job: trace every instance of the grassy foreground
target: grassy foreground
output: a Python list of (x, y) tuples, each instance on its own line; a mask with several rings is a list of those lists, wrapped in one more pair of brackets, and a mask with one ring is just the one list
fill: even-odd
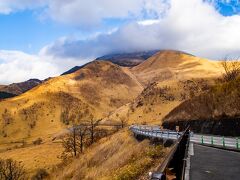
[(168, 149), (161, 146), (154, 146), (149, 144), (151, 143), (147, 140), (141, 141), (143, 142), (138, 142), (127, 129), (125, 129), (109, 137), (104, 138), (90, 147), (78, 158), (74, 160), (67, 165), (57, 166), (50, 178), (51, 179), (110, 179), (123, 180), (144, 178), (149, 170), (161, 162), (168, 151)]

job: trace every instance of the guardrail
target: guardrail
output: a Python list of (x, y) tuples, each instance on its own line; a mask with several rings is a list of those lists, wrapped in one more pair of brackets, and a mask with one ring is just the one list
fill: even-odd
[(167, 139), (176, 140), (176, 142), (173, 147), (169, 154), (165, 159), (163, 163), (157, 168), (157, 170), (150, 175), (151, 180), (165, 180), (167, 173), (168, 169), (173, 169), (175, 173), (177, 180), (185, 180), (185, 175), (186, 161), (188, 154), (188, 150), (189, 142), (218, 147), (223, 148), (236, 150), (240, 151), (240, 137), (226, 137), (222, 136), (197, 134), (190, 132), (188, 127), (184, 132), (179, 132), (167, 130), (163, 130), (156, 126), (144, 126), (134, 125), (129, 128), (134, 134), (143, 136), (153, 138)]
[(182, 132), (179, 132), (167, 130), (162, 130), (158, 128), (160, 127), (143, 126), (131, 126), (130, 129), (132, 132), (138, 135), (141, 135), (153, 138), (157, 138), (166, 139), (177, 140), (182, 134)]
[(198, 134), (194, 134), (189, 138), (191, 138), (191, 142), (205, 145), (214, 146), (220, 147), (233, 149), (240, 150), (240, 141), (239, 137), (228, 137), (220, 136), (206, 135)]
[(168, 169), (173, 169), (177, 180), (184, 180), (185, 174), (186, 160), (189, 142), (190, 141), (189, 128), (189, 127), (183, 132), (178, 132), (166, 130), (162, 130), (158, 127), (144, 126), (131, 126), (130, 129), (135, 134), (153, 138), (169, 139), (176, 140), (176, 142), (173, 146), (172, 149), (161, 165), (157, 168), (155, 172), (150, 173), (150, 179), (153, 180), (166, 180), (167, 173)]
[[(227, 137), (214, 135), (206, 134), (196, 134), (192, 132), (190, 134), (190, 142), (206, 145), (220, 147), (230, 149), (240, 150), (240, 137)], [(157, 126), (146, 126), (134, 125), (129, 128), (136, 134), (151, 137), (166, 139), (176, 140), (181, 136), (182, 132), (179, 132), (167, 130), (163, 130), (161, 129)]]
[(156, 171), (150, 174), (150, 179), (153, 180), (166, 180), (167, 175), (167, 171), (170, 169), (175, 172), (175, 176), (177, 180), (184, 180), (185, 176), (186, 159), (187, 155), (188, 148), (189, 142), (189, 126), (182, 134), (174, 145), (172, 149), (161, 165), (158, 167), (157, 167)]

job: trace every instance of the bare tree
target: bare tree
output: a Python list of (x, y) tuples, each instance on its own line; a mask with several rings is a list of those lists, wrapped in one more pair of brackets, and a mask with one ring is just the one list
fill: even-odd
[(89, 123), (90, 128), (89, 126), (90, 136), (90, 144), (93, 144), (94, 142), (95, 127), (98, 125), (99, 120), (97, 121), (95, 121), (92, 117)]
[(87, 128), (86, 126), (80, 125), (78, 129), (79, 143), (80, 150), (81, 154), (83, 151), (84, 143), (84, 139), (86, 134)]
[(75, 125), (70, 129), (70, 133), (69, 133), (63, 138), (62, 139), (62, 144), (65, 150), (63, 151), (66, 153), (70, 153), (74, 156), (76, 156), (78, 151), (77, 150), (77, 130), (75, 126)]
[(70, 133), (68, 133), (62, 140), (62, 144), (64, 148), (64, 153), (70, 153), (74, 156), (78, 156), (77, 155), (80, 151), (82, 154), (84, 145), (84, 140), (86, 133), (87, 129), (88, 129), (86, 125), (79, 125), (77, 126), (75, 125), (71, 128)]
[(22, 180), (26, 178), (26, 173), (24, 169), (23, 165), (22, 165), (18, 162), (11, 159), (4, 160), (0, 159), (0, 179), (3, 180)]
[(222, 62), (221, 64), (224, 69), (224, 72), (223, 77), (225, 81), (231, 81), (236, 79), (240, 74), (240, 63), (239, 58), (232, 58), (226, 57)]

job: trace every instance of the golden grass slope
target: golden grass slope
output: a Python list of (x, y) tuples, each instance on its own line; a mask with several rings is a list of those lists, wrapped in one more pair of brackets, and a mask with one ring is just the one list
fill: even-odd
[[(128, 124), (134, 123), (161, 124), (163, 117), (183, 101), (199, 94), (213, 84), (215, 78), (221, 75), (222, 69), (218, 62), (208, 60), (199, 58), (186, 54), (174, 51), (161, 51), (141, 64), (133, 68), (121, 67), (105, 61), (94, 61), (85, 66), (81, 69), (71, 74), (50, 79), (42, 84), (19, 96), (9, 99), (0, 102), (0, 156), (17, 160), (21, 160), (27, 167), (29, 173), (33, 173), (37, 167), (49, 168), (59, 162), (58, 158), (62, 150), (59, 144), (55, 144), (52, 139), (55, 135), (62, 132), (70, 123), (85, 121), (91, 118), (97, 119), (104, 118), (104, 121), (120, 121), (121, 117), (126, 120)], [(112, 169), (109, 174), (104, 173), (104, 168), (109, 168), (111, 163), (116, 162), (116, 168), (121, 167), (123, 172), (126, 170), (130, 162), (126, 160), (125, 165), (121, 164), (121, 156), (129, 151), (130, 155), (125, 157), (130, 159), (131, 153), (138, 151), (146, 144), (140, 144), (135, 151), (133, 147), (139, 143), (131, 139), (127, 139), (130, 135), (126, 132), (114, 135), (109, 139), (102, 140), (98, 143), (90, 150), (65, 170), (63, 174), (56, 175), (56, 178), (71, 177), (75, 178), (79, 177), (81, 173), (85, 177), (93, 178), (97, 176), (104, 178), (109, 178), (116, 175), (116, 169)], [(40, 137), (43, 139), (43, 144), (38, 146), (31, 145), (33, 141)], [(97, 158), (96, 167), (92, 167), (91, 164), (84, 164), (85, 160), (90, 163), (93, 158)], [(42, 154), (48, 154), (48, 150), (52, 155), (50, 159), (46, 160)], [(109, 157), (113, 156), (109, 161), (103, 157)], [(81, 164), (83, 170), (78, 173)], [(49, 150), (52, 145), (54, 152)], [(121, 142), (126, 150), (122, 149)], [(117, 156), (110, 153), (112, 150)], [(118, 149), (112, 149), (115, 145)], [(13, 149), (7, 152), (7, 148)], [(121, 138), (125, 138), (124, 142)]]
[(146, 123), (161, 124), (163, 117), (182, 102), (207, 90), (216, 82), (213, 81), (222, 74), (223, 70), (220, 63), (216, 61), (212, 61), (196, 57), (191, 55), (176, 51), (160, 51), (141, 64), (130, 69), (133, 75), (137, 78), (144, 88), (141, 94), (131, 103), (125, 105), (115, 111), (116, 112), (112, 114), (106, 119), (124, 119), (129, 123)]
[(203, 78), (218, 77), (222, 72), (221, 64), (217, 61), (212, 61), (176, 51), (172, 51), (168, 50), (169, 51), (161, 51), (148, 59), (148, 60), (133, 68), (132, 67), (132, 71), (136, 76), (141, 83), (145, 85), (152, 82), (159, 82), (171, 79), (178, 80), (188, 79), (195, 78)]
[(168, 150), (167, 148), (160, 148), (162, 147), (155, 148), (151, 146), (149, 141), (146, 140), (141, 142), (138, 142), (129, 131), (126, 129), (120, 131), (112, 136), (102, 139), (91, 147), (83, 154), (77, 159), (65, 167), (61, 168), (57, 167), (55, 172), (50, 179), (67, 179), (80, 180), (78, 179), (86, 180), (84, 179), (92, 180), (96, 179), (103, 180), (133, 179), (137, 179), (141, 176), (146, 175), (145, 172), (160, 163)]
[(131, 77), (120, 67), (109, 62), (101, 61), (102, 62), (94, 61), (78, 71), (72, 74), (67, 75), (54, 78), (31, 90), (19, 96), (10, 99), (4, 100), (0, 102), (0, 130), (0, 144), (4, 143), (23, 140), (22, 139), (32, 139), (43, 136), (48, 137), (66, 127), (69, 123), (83, 121), (92, 117), (96, 119), (103, 118), (110, 112), (132, 100), (141, 92), (142, 88), (136, 80)]

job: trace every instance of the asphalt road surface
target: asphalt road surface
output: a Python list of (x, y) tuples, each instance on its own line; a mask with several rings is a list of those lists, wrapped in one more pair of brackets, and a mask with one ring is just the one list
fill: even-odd
[(216, 148), (208, 147), (196, 144), (194, 144), (193, 147), (193, 156), (190, 157), (190, 180), (240, 180), (240, 153), (238, 152), (229, 151)]

